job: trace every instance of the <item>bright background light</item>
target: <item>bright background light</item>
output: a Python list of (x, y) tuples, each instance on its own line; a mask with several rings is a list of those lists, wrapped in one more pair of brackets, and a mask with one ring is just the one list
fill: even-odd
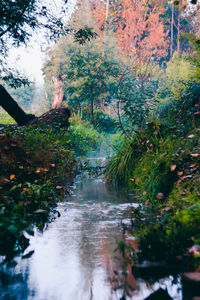
[[(37, 85), (38, 84), (43, 84), (44, 80), (42, 72), (42, 68), (44, 61), (45, 57), (45, 53), (44, 51), (47, 46), (52, 46), (45, 43), (44, 33), (39, 33), (41, 34), (36, 33), (31, 40), (30, 44), (26, 47), (22, 46), (18, 48), (11, 48), (9, 52), (8, 59), (10, 66), (15, 68), (28, 77), (31, 81), (35, 81)], [(59, 16), (60, 12), (62, 9), (62, 0), (47, 0), (43, 1), (43, 5), (46, 5), (48, 9), (50, 9), (53, 13), (55, 15)], [(68, 0), (68, 9), (65, 15), (64, 20), (65, 24), (69, 21), (70, 17), (74, 10), (76, 4), (76, 0)]]

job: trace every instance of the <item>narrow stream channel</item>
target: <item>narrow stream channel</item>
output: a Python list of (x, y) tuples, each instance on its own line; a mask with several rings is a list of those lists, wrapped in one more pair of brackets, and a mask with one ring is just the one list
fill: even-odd
[[(89, 177), (86, 173), (76, 176), (73, 188), (73, 192), (71, 196), (66, 198), (66, 201), (59, 203), (57, 209), (62, 215), (49, 225), (43, 234), (36, 231), (35, 236), (31, 238), (31, 243), (26, 252), (34, 250), (34, 254), (30, 258), (26, 259), (17, 258), (18, 263), (15, 267), (9, 268), (3, 267), (0, 271), (1, 282), (0, 285), (1, 299), (4, 300), (75, 300), (109, 300), (120, 299), (123, 294), (123, 290), (119, 288), (122, 263), (114, 256), (118, 255), (114, 252), (117, 246), (116, 238), (122, 239), (122, 223), (129, 223), (130, 221), (127, 216), (127, 209), (132, 206), (136, 207), (139, 205), (133, 195), (113, 189), (108, 189), (102, 178)], [(178, 285), (173, 286), (170, 278), (161, 281), (150, 287), (148, 284), (141, 280), (135, 281), (132, 275), (130, 281), (134, 289), (131, 296), (126, 299), (133, 299), (142, 300), (159, 287), (167, 287), (170, 296), (174, 299), (181, 299), (181, 294), (177, 291)]]

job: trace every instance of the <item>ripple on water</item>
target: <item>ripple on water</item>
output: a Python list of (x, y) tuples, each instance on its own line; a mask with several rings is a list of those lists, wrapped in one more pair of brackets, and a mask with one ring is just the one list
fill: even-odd
[[(9, 286), (4, 287), (4, 296), (9, 289), (11, 299), (20, 300), (87, 300), (91, 299), (96, 300), (109, 300), (120, 299), (122, 291), (113, 292), (111, 281), (113, 274), (113, 270), (122, 268), (118, 266), (119, 261), (114, 259), (116, 245), (116, 238), (122, 238), (121, 223), (129, 224), (130, 220), (127, 216), (127, 211), (132, 207), (136, 208), (140, 206), (135, 199), (133, 202), (133, 196), (114, 190), (107, 189), (105, 184), (102, 179), (83, 178), (80, 175), (76, 180), (73, 194), (71, 197), (67, 197), (66, 202), (59, 203), (57, 209), (62, 215), (48, 226), (47, 230), (43, 234), (36, 232), (35, 236), (31, 238), (31, 244), (29, 249), (34, 249), (35, 251), (31, 259), (23, 260), (18, 259), (18, 267), (6, 272), (14, 274), (24, 274), (22, 280), (16, 289), (16, 282)], [(151, 291), (144, 282), (139, 280), (137, 284), (140, 291), (135, 292), (131, 298), (139, 300), (149, 295)], [(176, 297), (177, 293), (172, 291), (173, 299), (182, 299)], [(169, 287), (172, 280), (168, 279), (167, 286)]]

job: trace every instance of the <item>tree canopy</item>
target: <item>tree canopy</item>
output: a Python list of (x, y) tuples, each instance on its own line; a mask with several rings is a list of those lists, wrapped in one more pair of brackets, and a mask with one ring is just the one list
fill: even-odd
[(67, 8), (67, 0), (62, 0), (63, 4), (61, 14), (56, 16), (54, 15), (53, 10), (48, 9), (48, 8), (45, 4), (46, 1), (34, 0), (18, 0), (8, 1), (0, 0), (0, 17), (1, 21), (0, 28), (0, 33), (1, 53), (6, 51), (5, 50), (12, 45), (17, 45), (18, 47), (21, 43), (25, 43), (30, 40), (30, 36), (31, 37), (34, 30), (44, 28), (48, 30), (49, 38), (57, 37), (61, 34), (66, 32), (67, 29), (63, 22), (63, 15)]
[(56, 38), (65, 33), (69, 30), (63, 22), (63, 17), (67, 9), (67, 0), (62, 0), (62, 8), (59, 15), (56, 15), (48, 5), (48, 1), (32, 0), (14, 0), (10, 1), (0, 0), (0, 61), (1, 65), (0, 70), (0, 75), (3, 80), (9, 82), (13, 86), (19, 86), (28, 82), (26, 79), (12, 68), (9, 68), (7, 59), (8, 51), (14, 47), (22, 46), (20, 45), (29, 43), (34, 33), (43, 30), (45, 35), (46, 32), (45, 40), (51, 40)]

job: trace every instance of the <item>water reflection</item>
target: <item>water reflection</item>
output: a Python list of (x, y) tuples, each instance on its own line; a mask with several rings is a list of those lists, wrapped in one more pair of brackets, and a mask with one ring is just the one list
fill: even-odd
[[(36, 250), (31, 258), (24, 260), (18, 259), (18, 265), (10, 270), (3, 270), (7, 275), (11, 277), (4, 285), (1, 285), (2, 295), (2, 299), (54, 300), (69, 300), (74, 299), (79, 300), (103, 300), (120, 299), (122, 292), (120, 289), (114, 290), (119, 283), (115, 270), (122, 269), (122, 263), (118, 260), (114, 258), (116, 245), (116, 237), (122, 239), (121, 222), (127, 223), (129, 221), (126, 215), (127, 208), (131, 206), (138, 206), (138, 204), (133, 202), (133, 195), (128, 195), (115, 190), (108, 190), (101, 179), (89, 178), (84, 174), (76, 178), (73, 195), (64, 202), (59, 204), (58, 209), (62, 216), (56, 219), (43, 234), (36, 232), (34, 237), (31, 240), (31, 244), (27, 252), (33, 249)], [(137, 282), (132, 276), (131, 281), (133, 288), (140, 287), (140, 291), (135, 291), (131, 299), (142, 299), (151, 293), (142, 280)], [(175, 298), (178, 293), (172, 291), (174, 299), (182, 299), (180, 298)]]

